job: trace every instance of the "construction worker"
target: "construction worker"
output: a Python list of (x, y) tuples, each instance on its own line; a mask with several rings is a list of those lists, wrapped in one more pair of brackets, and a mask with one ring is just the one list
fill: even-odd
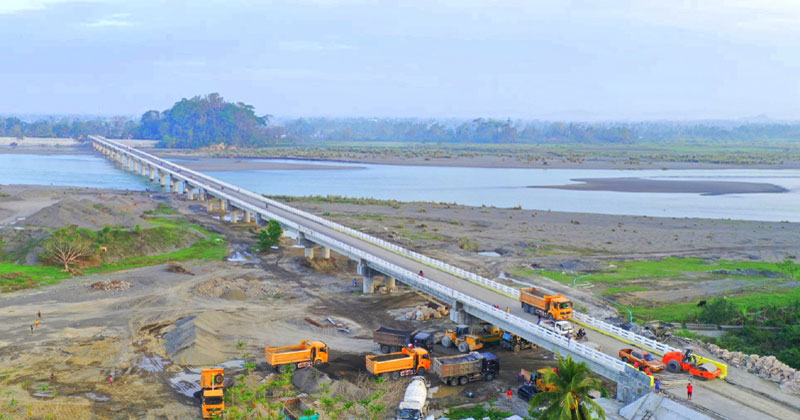
[(507, 393), (506, 391), (507, 399), (509, 402), (512, 401), (513, 392), (511, 388), (508, 388)]
[(687, 392), (688, 400), (691, 401), (692, 397), (693, 390), (693, 386), (691, 382), (688, 382), (687, 387)]
[(37, 313), (38, 318), (41, 319), (42, 317), (41, 313), (39, 310)]
[(37, 318), (35, 321), (35, 326), (38, 328), (40, 322)]
[(33, 334), (34, 330), (34, 325), (32, 324), (31, 323), (30, 328), (31, 334)]
[(510, 313), (510, 308), (508, 307), (506, 307), (506, 313)]

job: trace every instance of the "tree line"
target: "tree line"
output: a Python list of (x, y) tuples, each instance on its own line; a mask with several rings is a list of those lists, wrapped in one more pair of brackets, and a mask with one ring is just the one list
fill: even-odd
[(149, 110), (138, 121), (123, 117), (99, 118), (95, 120), (56, 118), (27, 122), (15, 117), (0, 118), (0, 137), (77, 137), (96, 134), (112, 138), (133, 138), (159, 140), (160, 147), (195, 148), (221, 143), (242, 147), (261, 147), (274, 145), (311, 144), (330, 142), (369, 142), (535, 144), (561, 143), (594, 144), (628, 144), (640, 142), (672, 142), (677, 141), (722, 142), (745, 141), (750, 142), (795, 140), (800, 139), (800, 123), (745, 123), (733, 121), (674, 122), (664, 121), (618, 122), (582, 122), (536, 121), (484, 118), (470, 119), (330, 118), (303, 118), (276, 120), (270, 115), (258, 115), (251, 104), (227, 102), (217, 93), (179, 100), (170, 108), (163, 111)]

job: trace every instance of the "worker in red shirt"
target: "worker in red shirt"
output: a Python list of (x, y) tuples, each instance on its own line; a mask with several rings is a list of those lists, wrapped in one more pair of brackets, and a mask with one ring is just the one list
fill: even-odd
[(687, 386), (687, 390), (688, 400), (690, 400), (692, 399), (693, 387), (692, 383), (690, 382), (688, 382)]
[(506, 395), (509, 402), (512, 400), (513, 392), (511, 388), (508, 388)]

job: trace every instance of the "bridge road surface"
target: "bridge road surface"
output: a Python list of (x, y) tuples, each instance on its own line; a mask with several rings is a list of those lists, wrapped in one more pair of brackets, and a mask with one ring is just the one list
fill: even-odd
[[(530, 319), (536, 317), (523, 311), (519, 301), (508, 297), (495, 291), (391, 251), (369, 242), (354, 237), (309, 219), (271, 205), (266, 211), (305, 226), (330, 237), (415, 273), (423, 270), (426, 277), (445, 286), (492, 305), (499, 305), (502, 309), (509, 308), (511, 314), (524, 319)], [(800, 413), (784, 405), (719, 380), (706, 382), (693, 380), (695, 387), (693, 402), (710, 409), (730, 419), (752, 419), (779, 420), (800, 419)], [(631, 346), (615, 338), (587, 329), (589, 341), (598, 344), (601, 351), (617, 358), (619, 349)], [(264, 203), (244, 194), (229, 189), (223, 191), (229, 195), (260, 208)], [(208, 180), (197, 178), (189, 172), (180, 171), (180, 175), (193, 181), (195, 185), (208, 184)], [(146, 161), (148, 157), (135, 148), (130, 148), (129, 152)], [(183, 168), (170, 162), (167, 166), (176, 171)], [(685, 395), (685, 382), (683, 388), (676, 391), (676, 395)], [(686, 374), (675, 378), (689, 380), (690, 376)]]

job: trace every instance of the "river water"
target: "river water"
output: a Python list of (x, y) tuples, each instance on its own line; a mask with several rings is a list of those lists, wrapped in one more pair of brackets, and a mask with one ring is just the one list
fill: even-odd
[[(529, 169), (430, 167), (336, 163), (348, 169), (323, 169), (211, 172), (207, 174), (258, 193), (294, 195), (322, 195), (333, 194), (354, 197), (369, 197), (407, 201), (430, 201), (502, 207), (521, 206), (526, 209), (670, 217), (693, 217), (800, 222), (800, 170), (732, 169), (728, 170), (607, 170), (571, 169)], [(56, 155), (0, 154), (0, 184), (24, 184), (63, 185), (141, 190), (154, 187), (142, 177), (123, 171), (96, 155)], [(531, 185), (559, 185), (571, 183), (573, 178), (602, 178), (607, 177), (637, 177), (655, 179), (738, 181), (776, 184), (790, 190), (785, 193), (737, 194), (710, 196), (688, 193), (634, 193), (526, 188)], [(291, 160), (289, 162), (325, 165), (319, 162)]]

